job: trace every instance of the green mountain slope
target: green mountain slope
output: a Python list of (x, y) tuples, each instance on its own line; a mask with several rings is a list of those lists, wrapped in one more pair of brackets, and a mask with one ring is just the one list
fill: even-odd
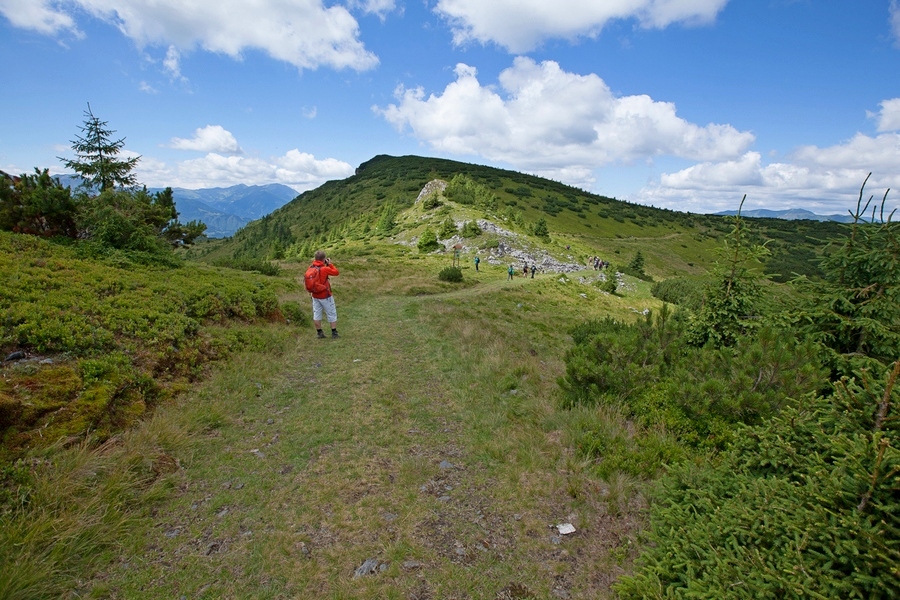
[[(238, 259), (295, 258), (304, 262), (317, 247), (339, 252), (371, 251), (371, 243), (396, 236), (413, 242), (425, 225), (438, 226), (448, 215), (455, 220), (481, 218), (527, 236), (541, 218), (547, 223), (552, 243), (547, 249), (582, 264), (588, 257), (598, 255), (616, 265), (627, 264), (637, 251), (643, 252), (650, 275), (663, 278), (701, 273), (709, 266), (710, 252), (728, 229), (727, 217), (686, 213), (638, 205), (591, 193), (547, 179), (506, 170), (442, 159), (411, 156), (395, 157), (381, 155), (361, 164), (355, 175), (344, 180), (332, 181), (305, 193), (275, 212), (246, 226), (229, 240), (211, 243), (195, 251), (194, 257), (212, 260), (227, 258)], [(837, 223), (753, 218), (754, 243), (767, 243), (771, 252), (765, 270), (786, 280), (794, 273), (816, 275), (815, 262), (825, 244), (841, 230)], [(403, 219), (427, 183), (438, 178), (449, 183), (455, 176), (464, 176), (493, 196), (493, 206), (460, 212), (455, 205), (429, 217), (420, 209), (415, 219)], [(386, 210), (397, 214), (397, 227), (388, 233), (377, 227)]]

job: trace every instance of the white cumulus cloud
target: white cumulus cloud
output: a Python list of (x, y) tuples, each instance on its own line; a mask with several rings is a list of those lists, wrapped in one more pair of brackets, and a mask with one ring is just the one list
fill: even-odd
[(724, 160), (739, 157), (754, 140), (754, 135), (723, 124), (696, 125), (678, 117), (674, 104), (654, 100), (646, 95), (617, 97), (596, 74), (580, 75), (564, 71), (553, 61), (537, 62), (520, 56), (499, 77), (499, 87), (481, 85), (474, 68), (463, 64), (456, 66), (456, 79), (439, 94), (427, 95), (422, 88), (396, 90), (398, 103), (373, 110), (401, 131), (410, 130), (415, 137), (439, 151), (462, 155), (474, 155), (509, 164), (518, 169), (553, 177), (566, 173), (565, 180), (582, 179), (592, 169), (615, 162), (625, 163), (660, 156), (671, 156), (699, 160)]
[(174, 138), (171, 140), (170, 147), (182, 150), (187, 150), (233, 154), (240, 154), (242, 151), (237, 141), (231, 132), (218, 125), (209, 125), (205, 127), (196, 129), (192, 139)]
[(54, 35), (64, 31), (69, 31), (79, 37), (83, 36), (72, 17), (58, 7), (60, 3), (43, 0), (0, 0), (0, 14), (7, 18), (13, 26), (25, 29), (30, 29), (46, 35)]
[[(803, 208), (819, 214), (845, 214), (856, 206), (861, 185), (871, 171), (866, 196), (873, 195), (879, 203), (886, 191), (900, 189), (900, 173), (895, 166), (900, 163), (900, 135), (886, 134), (873, 138), (859, 134), (847, 142), (824, 148), (809, 146), (799, 148), (789, 157), (790, 161), (764, 164), (758, 152), (748, 152), (736, 160), (700, 163), (674, 173), (663, 174), (657, 182), (626, 199), (645, 204), (693, 212), (713, 212), (736, 209), (743, 195), (747, 194), (746, 209), (765, 208), (774, 209)], [(895, 192), (887, 197), (887, 213), (900, 205), (900, 200)]]
[(900, 98), (885, 100), (880, 103), (881, 109), (878, 113), (873, 113), (867, 110), (867, 116), (877, 120), (877, 128), (879, 132), (897, 131), (900, 130)]
[[(322, 0), (219, 0), (212, 2), (205, 0), (30, 0), (0, 0), (0, 10), (14, 25), (52, 34), (64, 29), (76, 30), (73, 14), (82, 11), (113, 25), (140, 47), (162, 45), (181, 50), (199, 48), (237, 58), (247, 49), (261, 50), (273, 58), (293, 65), (300, 69), (313, 69), (323, 66), (364, 70), (375, 66), (379, 60), (360, 42), (358, 22), (345, 7), (339, 5), (325, 6)], [(370, 0), (367, 4), (375, 8), (388, 6), (386, 1)]]
[(853, 138), (844, 143), (825, 148), (820, 148), (816, 146), (803, 146), (797, 149), (792, 155), (792, 159), (800, 163), (818, 167), (845, 169), (852, 168), (874, 171), (897, 172), (900, 164), (900, 133), (886, 133), (873, 137), (858, 133)]
[(644, 28), (663, 28), (675, 23), (698, 24), (712, 22), (729, 0), (557, 0), (550, 2), (542, 0), (439, 0), (434, 10), (451, 24), (457, 45), (472, 41), (483, 43), (492, 42), (518, 53), (529, 51), (546, 39), (557, 38), (575, 38), (581, 36), (596, 36), (608, 22), (617, 19), (636, 19)]
[(294, 149), (281, 156), (267, 159), (234, 155), (228, 156), (212, 152), (200, 158), (180, 162), (172, 166), (151, 157), (143, 157), (137, 171), (139, 180), (151, 187), (180, 187), (190, 189), (209, 187), (225, 187), (238, 184), (261, 185), (280, 183), (291, 187), (300, 192), (315, 188), (329, 180), (346, 178), (354, 173), (354, 168), (348, 163), (332, 158), (316, 159), (314, 155)]

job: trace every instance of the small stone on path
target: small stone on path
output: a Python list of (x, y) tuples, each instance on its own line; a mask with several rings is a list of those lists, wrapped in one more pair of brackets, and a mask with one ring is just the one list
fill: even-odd
[(354, 578), (356, 578), (375, 573), (379, 566), (379, 561), (374, 558), (370, 558), (365, 561), (361, 566), (356, 569), (354, 574)]

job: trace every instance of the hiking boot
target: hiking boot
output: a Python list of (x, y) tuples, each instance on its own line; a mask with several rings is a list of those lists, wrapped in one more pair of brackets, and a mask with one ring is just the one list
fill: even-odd
[(333, 331), (331, 337), (333, 338), (331, 339), (336, 339), (340, 337), (336, 331)]
[(317, 334), (317, 338), (321, 339), (325, 339), (326, 336), (322, 330), (318, 330)]

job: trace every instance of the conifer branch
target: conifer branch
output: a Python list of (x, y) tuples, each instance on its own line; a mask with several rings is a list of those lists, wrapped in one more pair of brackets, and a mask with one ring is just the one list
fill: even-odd
[(877, 431), (881, 430), (888, 413), (892, 391), (897, 378), (900, 374), (900, 360), (897, 360), (894, 364), (894, 368), (889, 378), (876, 418), (874, 429)]
[[(890, 400), (894, 385), (900, 372), (900, 360), (897, 360), (889, 377), (882, 400), (880, 403), (873, 430), (877, 433), (881, 430), (886, 419), (890, 404)], [(864, 511), (870, 501), (875, 489), (886, 449), (890, 445), (888, 437), (882, 437), (879, 441), (879, 448), (874, 471), (871, 477), (869, 488), (863, 496), (857, 508), (859, 512)]]

